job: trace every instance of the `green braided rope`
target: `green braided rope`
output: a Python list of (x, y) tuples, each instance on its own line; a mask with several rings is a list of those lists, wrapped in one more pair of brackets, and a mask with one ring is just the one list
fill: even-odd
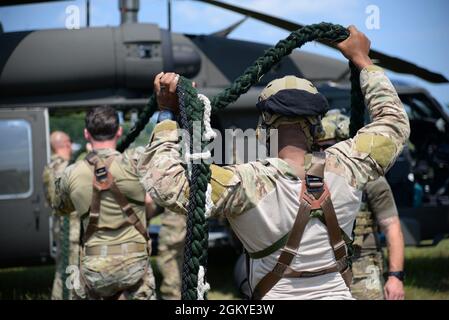
[(247, 92), (254, 84), (258, 83), (262, 76), (269, 71), (275, 65), (280, 62), (283, 57), (289, 55), (295, 48), (299, 48), (305, 43), (316, 40), (326, 40), (330, 42), (338, 42), (346, 39), (349, 35), (349, 31), (345, 28), (341, 26), (322, 22), (324, 23), (309, 25), (292, 32), (288, 37), (280, 41), (273, 47), (265, 51), (264, 55), (255, 60), (253, 64), (245, 70), (243, 74), (236, 79), (231, 85), (212, 99), (211, 103), (213, 110), (222, 109), (231, 103), (236, 101), (240, 95)]
[[(194, 300), (198, 299), (197, 293), (198, 275), (200, 266), (204, 267), (206, 272), (207, 260), (208, 238), (208, 223), (205, 216), (206, 196), (207, 189), (211, 174), (209, 165), (202, 161), (199, 163), (192, 163), (191, 168), (191, 176), (189, 179), (189, 201), (187, 211), (186, 238), (185, 240), (184, 259), (182, 274), (183, 281), (182, 286), (182, 300)], [(207, 143), (202, 138), (204, 132), (203, 117), (204, 105), (198, 98), (198, 93), (196, 89), (192, 87), (192, 82), (181, 76), (179, 82), (177, 89), (180, 107), (180, 121), (182, 129), (189, 131), (189, 136), (193, 137), (190, 143), (190, 153), (202, 152)], [(201, 150), (195, 150), (193, 145), (193, 141), (201, 141)], [(193, 125), (195, 121), (201, 125), (199, 130), (194, 130)]]
[(364, 111), (365, 113), (364, 98), (360, 86), (360, 74), (356, 66), (351, 62), (349, 64), (351, 72), (350, 76), (351, 88), (351, 109), (350, 126), (349, 128), (351, 137), (354, 137), (358, 130), (363, 127), (364, 123)]
[(152, 114), (157, 111), (158, 106), (157, 105), (156, 99), (154, 95), (152, 95), (149, 100), (147, 104), (141, 112), (140, 111), (139, 117), (135, 124), (118, 144), (116, 149), (120, 152), (125, 151), (134, 140), (139, 136), (140, 132), (144, 129), (150, 118)]
[(69, 239), (70, 231), (70, 218), (67, 214), (62, 217), (62, 223), (60, 233), (61, 256), (60, 259), (61, 259), (60, 270), (59, 270), (61, 278), (62, 284), (62, 300), (69, 300), (69, 289), (66, 285), (66, 281), (69, 275), (66, 272), (67, 266), (69, 265), (70, 247), (70, 237)]

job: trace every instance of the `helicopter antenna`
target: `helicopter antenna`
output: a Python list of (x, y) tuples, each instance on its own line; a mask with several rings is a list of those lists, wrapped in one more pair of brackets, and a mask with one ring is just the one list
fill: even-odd
[(168, 16), (168, 30), (170, 33), (171, 29), (171, 0), (167, 0), (167, 4)]
[(119, 7), (121, 15), (121, 24), (130, 23), (136, 23), (138, 22), (139, 0), (120, 0), (119, 3)]
[(86, 0), (86, 27), (90, 27), (90, 0)]

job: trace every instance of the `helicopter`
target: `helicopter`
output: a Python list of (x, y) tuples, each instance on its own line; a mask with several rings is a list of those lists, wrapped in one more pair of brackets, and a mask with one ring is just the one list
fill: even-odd
[[(49, 222), (50, 208), (46, 207), (41, 173), (50, 159), (49, 130), (52, 118), (71, 112), (79, 112), (98, 105), (112, 105), (125, 114), (134, 112), (144, 107), (152, 93), (152, 80), (158, 72), (170, 70), (191, 79), (203, 94), (212, 97), (226, 87), (270, 46), (260, 43), (230, 39), (226, 37), (247, 18), (257, 19), (292, 32), (303, 25), (218, 1), (196, 0), (244, 15), (243, 20), (223, 30), (207, 35), (180, 34), (161, 28), (157, 24), (138, 23), (139, 0), (124, 0), (119, 2), (121, 25), (114, 27), (89, 27), (76, 30), (56, 29), (0, 33), (0, 170), (0, 231), (1, 265), (41, 262), (49, 259), (53, 249)], [(449, 116), (444, 109), (425, 89), (395, 82), (395, 87), (409, 114), (412, 129), (411, 142), (415, 147), (413, 159), (403, 155), (388, 176), (399, 208), (406, 244), (417, 245), (428, 238), (435, 244), (449, 233)], [(350, 89), (348, 64), (340, 60), (296, 50), (286, 57), (260, 80), (259, 84), (223, 111), (213, 115), (212, 126), (221, 131), (227, 128), (256, 128), (258, 116), (255, 106), (261, 88), (273, 79), (292, 74), (310, 79), (327, 98), (332, 108), (339, 108), (346, 114), (349, 110)], [(372, 50), (371, 55), (378, 65), (396, 72), (413, 75), (433, 83), (448, 83), (444, 76), (396, 57)], [(417, 181), (422, 187), (420, 205), (415, 205), (413, 197)], [(3, 1), (0, 6), (39, 1)], [(216, 241), (224, 241), (222, 229)]]

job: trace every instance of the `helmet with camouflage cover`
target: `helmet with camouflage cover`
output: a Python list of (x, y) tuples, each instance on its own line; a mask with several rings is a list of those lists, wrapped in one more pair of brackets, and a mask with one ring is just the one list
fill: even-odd
[(316, 88), (311, 82), (305, 79), (290, 75), (271, 81), (262, 91), (256, 106), (261, 112), (261, 117), (259, 123), (259, 128), (277, 128), (283, 124), (299, 124), (306, 137), (310, 147), (320, 138), (325, 134), (321, 124), (321, 117), (325, 114), (328, 109), (328, 103), (326, 99)]
[(350, 120), (348, 116), (341, 114), (340, 110), (336, 109), (333, 109), (328, 112), (322, 120), (322, 124), (324, 131), (325, 135), (318, 140), (318, 143), (322, 145), (331, 144), (348, 139), (349, 137), (349, 128)]

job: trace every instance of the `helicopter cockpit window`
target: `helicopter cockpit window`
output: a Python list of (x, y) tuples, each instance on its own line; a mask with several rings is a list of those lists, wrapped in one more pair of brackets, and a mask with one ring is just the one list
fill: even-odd
[(32, 153), (31, 126), (27, 121), (19, 119), (15, 120), (7, 119), (9, 120), (0, 120), (0, 153), (0, 199), (25, 198), (29, 196), (32, 192)]

